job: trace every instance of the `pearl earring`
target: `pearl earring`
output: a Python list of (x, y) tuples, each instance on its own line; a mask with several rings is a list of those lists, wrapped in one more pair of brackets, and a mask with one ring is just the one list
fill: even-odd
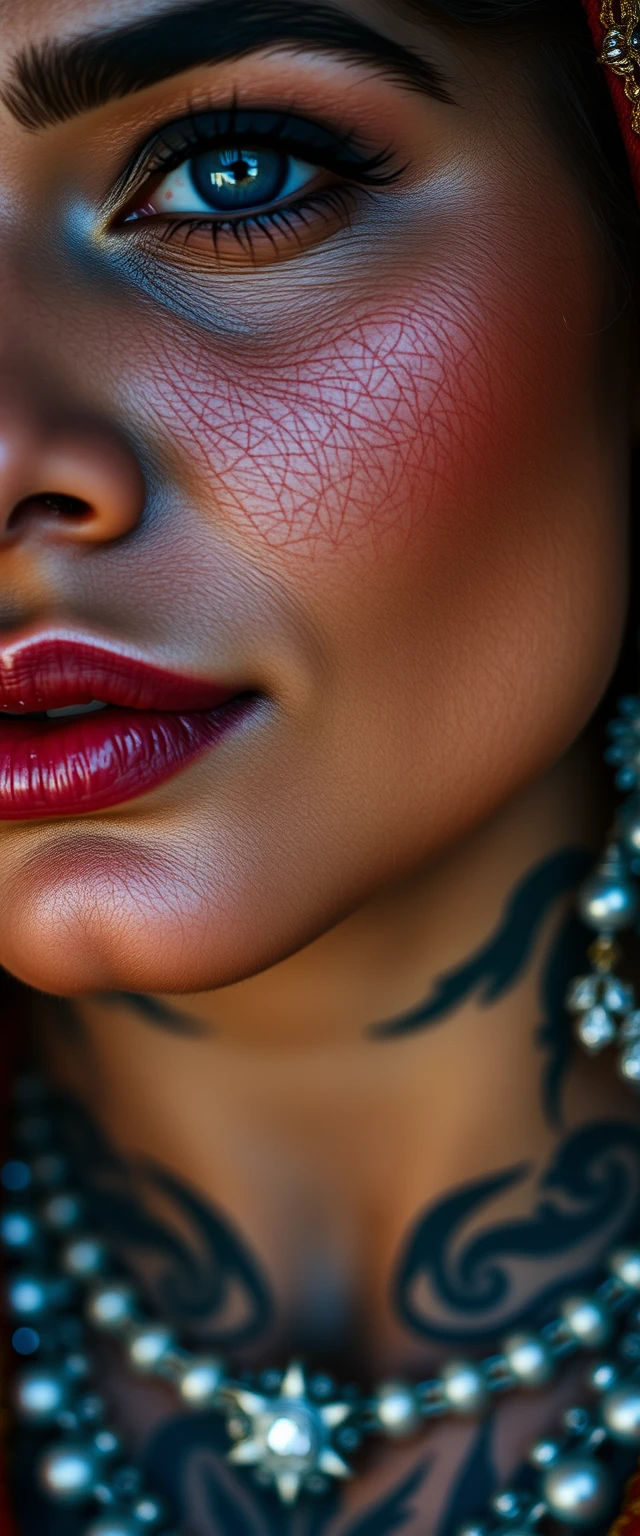
[(596, 934), (587, 954), (592, 966), (590, 974), (579, 977), (571, 984), (566, 1000), (568, 1009), (574, 1016), (576, 1037), (586, 1052), (594, 1056), (612, 1044), (620, 1049), (618, 1067), (623, 1080), (640, 1090), (640, 1014), (633, 986), (620, 980), (615, 971), (621, 957), (617, 936), (632, 927), (640, 911), (640, 890), (634, 877), (640, 877), (640, 697), (627, 697), (621, 701), (618, 715), (608, 728), (610, 742), (604, 758), (616, 768), (616, 787), (630, 795), (616, 817), (611, 840), (602, 859), (579, 891), (578, 912), (586, 927)]

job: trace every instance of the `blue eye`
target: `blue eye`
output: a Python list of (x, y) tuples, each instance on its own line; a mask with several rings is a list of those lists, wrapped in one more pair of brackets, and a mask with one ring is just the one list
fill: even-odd
[(217, 214), (221, 215), (240, 214), (267, 208), (280, 199), (290, 196), (317, 178), (318, 168), (287, 153), (268, 148), (225, 146), (202, 153), (183, 162), (165, 177), (156, 188), (150, 200), (155, 212), (188, 215)]

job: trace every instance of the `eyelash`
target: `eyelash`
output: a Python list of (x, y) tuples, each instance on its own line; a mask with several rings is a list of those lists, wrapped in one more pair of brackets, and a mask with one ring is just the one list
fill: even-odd
[(169, 173), (200, 155), (227, 147), (271, 150), (304, 160), (341, 178), (342, 182), (301, 195), (296, 201), (235, 215), (205, 217), (193, 214), (163, 221), (159, 214), (152, 221), (163, 242), (169, 243), (181, 238), (185, 243), (200, 231), (210, 232), (216, 252), (222, 234), (232, 234), (240, 246), (251, 249), (256, 232), (298, 239), (296, 225), (306, 224), (308, 214), (339, 211), (347, 222), (351, 215), (357, 190), (368, 190), (391, 185), (401, 176), (403, 167), (393, 166), (394, 154), (390, 147), (368, 154), (351, 133), (339, 134), (316, 123), (285, 113), (240, 110), (235, 106), (224, 111), (196, 112), (160, 131), (150, 145), (145, 145), (122, 175), (114, 199), (126, 208), (117, 218), (117, 224), (131, 230), (137, 223), (131, 213), (135, 205), (139, 206), (150, 181), (158, 185)]

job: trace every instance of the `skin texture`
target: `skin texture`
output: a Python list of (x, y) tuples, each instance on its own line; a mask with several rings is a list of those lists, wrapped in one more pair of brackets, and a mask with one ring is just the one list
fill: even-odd
[[(62, 993), (103, 988), (199, 992), (252, 974), (304, 945), (389, 884), (415, 872), (558, 758), (587, 723), (615, 661), (624, 606), (625, 366), (602, 388), (617, 347), (600, 246), (565, 165), (525, 91), (513, 54), (461, 47), (429, 29), (399, 25), (398, 33), (432, 49), (451, 78), (460, 106), (431, 101), (358, 66), (319, 56), (263, 55), (186, 76), (35, 135), (3, 113), (3, 387), (5, 520), (56, 427), (78, 446), (68, 492), (82, 496), (90, 421), (96, 466), (119, 477), (120, 530), (92, 486), (94, 543), (34, 508), (2, 546), (2, 623), (11, 635), (56, 621), (141, 647), (149, 659), (261, 690), (266, 704), (256, 723), (160, 791), (104, 815), (0, 828), (1, 961), (30, 983)], [(112, 189), (129, 153), (148, 131), (199, 103), (270, 102), (343, 119), (348, 85), (351, 132), (392, 153), (399, 179), (356, 200), (347, 227), (311, 219), (303, 241), (254, 265), (227, 238), (212, 255), (210, 237), (163, 244), (147, 225), (114, 229)], [(5, 79), (15, 50), (56, 30), (49, 6), (7, 22)], [(85, 4), (60, 8), (61, 30), (128, 14)], [(144, 512), (134, 518), (141, 469), (148, 489)]]
[[(0, 104), (0, 641), (57, 627), (140, 651), (151, 663), (259, 691), (263, 705), (245, 727), (160, 790), (104, 813), (33, 824), (0, 823), (0, 963), (35, 990), (36, 1052), (58, 1090), (96, 1221), (110, 1229), (157, 1311), (250, 1369), (284, 1362), (295, 1352), (344, 1379), (429, 1375), (452, 1350), (486, 1353), (508, 1325), (538, 1317), (558, 1289), (583, 1283), (638, 1217), (638, 1116), (612, 1070), (576, 1059), (561, 998), (587, 942), (572, 913), (574, 891), (606, 832), (608, 812), (591, 721), (616, 664), (626, 617), (629, 458), (635, 419), (630, 324), (611, 288), (606, 252), (570, 165), (524, 81), (523, 58), (498, 38), (465, 37), (371, 0), (353, 0), (344, 11), (430, 59), (447, 76), (452, 101), (435, 100), (376, 69), (317, 50), (263, 52), (205, 67), (34, 133)], [(350, 1487), (288, 1513), (226, 1463), (219, 1425), (182, 1416), (168, 1389), (131, 1380), (117, 1354), (104, 1353), (97, 1372), (127, 1440), (195, 1536), (447, 1536), (519, 1465), (528, 1444), (582, 1388), (580, 1369), (533, 1399), (503, 1405), (487, 1425), (444, 1425), (406, 1445), (376, 1444)], [(315, 118), (383, 156), (392, 180), (346, 190), (287, 237), (256, 232), (252, 250), (224, 232), (163, 240), (152, 218), (122, 219), (147, 207), (153, 187), (115, 192), (130, 157), (164, 124), (232, 104)], [(35, 0), (26, 8), (1, 0), (0, 97), (12, 83), (19, 50), (153, 12), (152, 0)], [(54, 1517), (33, 1506), (32, 1447), (17, 1446), (23, 1536), (59, 1536)], [(59, 491), (90, 501), (92, 537), (39, 500), (55, 470)], [(474, 1264), (480, 1252), (499, 1279), (486, 1298)], [(460, 1249), (469, 1259), (466, 1287), (455, 1267)]]

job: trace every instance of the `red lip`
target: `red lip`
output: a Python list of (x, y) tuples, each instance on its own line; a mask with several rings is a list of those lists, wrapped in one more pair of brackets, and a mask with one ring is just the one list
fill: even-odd
[[(186, 767), (197, 756), (215, 745), (245, 717), (256, 696), (238, 688), (168, 672), (124, 653), (79, 640), (48, 636), (16, 643), (0, 651), (0, 820), (39, 819), (109, 808), (151, 790)], [(52, 721), (28, 718), (35, 713), (87, 704), (97, 700), (111, 707), (88, 715)]]

